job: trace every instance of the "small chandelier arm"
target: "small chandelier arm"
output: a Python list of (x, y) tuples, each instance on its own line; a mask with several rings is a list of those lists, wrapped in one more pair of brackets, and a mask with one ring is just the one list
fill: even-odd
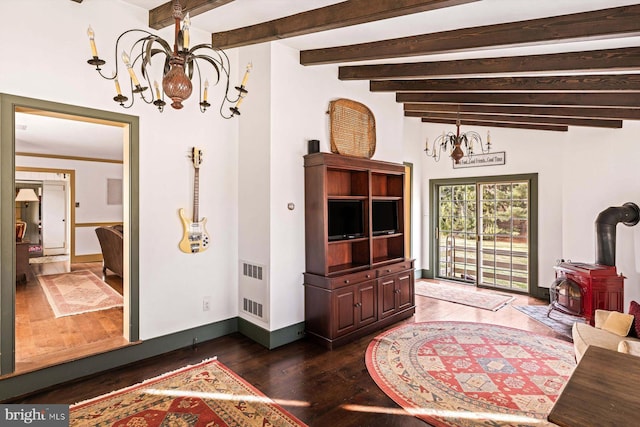
[[(246, 85), (252, 64), (248, 64), (241, 85), (234, 88), (239, 92), (234, 99), (229, 97), (230, 81), (230, 62), (225, 52), (209, 44), (199, 44), (189, 48), (191, 23), (188, 12), (183, 20), (182, 8), (178, 0), (174, 0), (173, 11), (175, 22), (175, 37), (173, 47), (162, 38), (142, 29), (132, 29), (124, 32), (117, 38), (115, 47), (116, 57), (120, 49), (120, 43), (132, 33), (143, 34), (131, 46), (128, 52), (123, 49), (121, 57), (129, 76), (130, 84), (130, 97), (123, 95), (119, 80), (119, 67), (116, 60), (115, 70), (111, 77), (105, 76), (101, 68), (106, 62), (99, 58), (95, 41), (95, 33), (90, 26), (87, 31), (90, 43), (92, 58), (86, 62), (95, 67), (99, 75), (105, 79), (114, 81), (116, 92), (115, 101), (125, 108), (130, 108), (134, 103), (134, 94), (140, 94), (140, 99), (146, 103), (156, 106), (161, 113), (166, 105), (165, 96), (169, 98), (174, 109), (183, 109), (182, 103), (191, 96), (194, 83), (197, 82), (200, 96), (199, 105), (200, 111), (204, 113), (211, 105), (208, 101), (209, 78), (205, 78), (203, 89), (202, 79), (206, 72), (213, 76), (212, 82), (214, 86), (222, 81), (224, 85), (224, 92), (220, 105), (220, 115), (227, 119), (240, 114), (239, 107), (247, 93)], [(163, 58), (162, 83), (152, 79), (152, 59), (159, 54)], [(227, 114), (224, 110), (225, 104), (232, 104)], [(142, 84), (135, 72), (139, 67)], [(153, 85), (154, 90), (146, 91)]]
[(449, 156), (454, 160), (456, 164), (460, 164), (460, 159), (465, 156), (472, 156), (474, 153), (474, 147), (480, 147), (481, 153), (486, 153), (490, 152), (491, 144), (489, 130), (487, 133), (487, 140), (485, 145), (482, 140), (480, 134), (474, 131), (470, 131), (460, 134), (460, 121), (456, 121), (456, 133), (450, 132), (444, 133), (435, 138), (431, 149), (429, 146), (428, 137), (425, 144), (425, 152), (427, 156), (433, 158), (437, 163), (440, 159), (442, 151), (446, 151), (450, 148)]

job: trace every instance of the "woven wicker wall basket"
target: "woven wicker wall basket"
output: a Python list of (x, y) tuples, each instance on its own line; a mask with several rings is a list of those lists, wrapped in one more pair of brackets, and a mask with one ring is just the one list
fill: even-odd
[(338, 99), (330, 102), (329, 110), (330, 126), (330, 138), (331, 152), (349, 156), (370, 158), (374, 155), (376, 147), (376, 132), (375, 119), (373, 113), (364, 105), (358, 102), (347, 99)]

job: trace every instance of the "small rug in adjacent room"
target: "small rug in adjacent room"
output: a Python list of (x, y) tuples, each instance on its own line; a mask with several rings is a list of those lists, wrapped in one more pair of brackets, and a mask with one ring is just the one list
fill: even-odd
[(36, 264), (49, 263), (54, 262), (69, 261), (69, 255), (52, 255), (50, 256), (44, 256), (29, 258), (29, 264)]
[(435, 282), (421, 281), (415, 281), (415, 293), (419, 295), (474, 307), (493, 311), (497, 311), (515, 299), (513, 296), (494, 293), (466, 290), (455, 286), (451, 286)]
[(551, 311), (550, 317), (547, 316), (548, 310), (548, 305), (541, 305), (519, 306), (511, 306), (535, 320), (545, 325), (553, 330), (557, 333), (565, 337), (572, 342), (572, 327), (575, 322), (586, 323), (584, 318), (568, 315), (556, 310)]
[(146, 427), (169, 426), (205, 426), (264, 427), (306, 426), (302, 422), (217, 360), (213, 359), (179, 369), (136, 385), (70, 406), (70, 426), (142, 426)]
[(39, 281), (56, 318), (123, 306), (123, 298), (120, 294), (90, 271), (86, 270), (81, 270), (68, 273), (38, 276)]
[(484, 426), (550, 426), (546, 419), (559, 393), (568, 380), (576, 365), (572, 345), (567, 342), (508, 327), (479, 323), (455, 322), (426, 322), (398, 326), (379, 335), (369, 344), (366, 354), (366, 366), (373, 380), (388, 396), (409, 413), (435, 426), (459, 427)]

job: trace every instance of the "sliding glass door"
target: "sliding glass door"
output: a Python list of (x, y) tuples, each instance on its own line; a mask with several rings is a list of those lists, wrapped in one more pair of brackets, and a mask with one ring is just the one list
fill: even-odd
[(518, 292), (530, 293), (532, 263), (531, 256), (532, 241), (531, 236), (532, 199), (531, 176), (495, 177), (432, 181), (432, 198), (435, 202), (435, 242), (434, 249), (436, 262), (434, 272), (435, 277), (486, 287), (512, 290)]

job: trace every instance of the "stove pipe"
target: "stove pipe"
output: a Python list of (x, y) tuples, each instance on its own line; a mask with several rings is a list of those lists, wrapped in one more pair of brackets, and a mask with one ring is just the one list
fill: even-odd
[(616, 246), (616, 225), (621, 222), (628, 226), (635, 226), (640, 220), (640, 209), (635, 203), (627, 202), (623, 206), (607, 208), (599, 214), (595, 222), (596, 228), (596, 264), (611, 266), (615, 266)]

